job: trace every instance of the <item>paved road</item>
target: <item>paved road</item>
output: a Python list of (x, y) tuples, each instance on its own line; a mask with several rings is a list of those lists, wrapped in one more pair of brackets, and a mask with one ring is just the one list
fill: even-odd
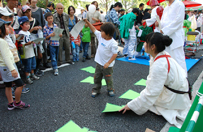
[[(102, 87), (101, 94), (95, 98), (90, 97), (93, 85), (81, 83), (79, 82), (89, 76), (93, 76), (94, 75), (80, 70), (82, 68), (89, 66), (95, 67), (95, 63), (92, 59), (84, 63), (80, 61), (76, 64), (65, 67), (59, 69), (59, 76), (53, 76), (53, 71), (46, 72), (44, 76), (39, 80), (34, 82), (34, 84), (27, 86), (30, 88), (30, 92), (22, 95), (22, 100), (30, 103), (31, 107), (25, 110), (19, 110), (7, 111), (7, 100), (3, 89), (0, 89), (0, 131), (7, 132), (13, 131), (20, 132), (26, 132), (31, 131), (35, 132), (42, 131), (48, 132), (55, 131), (65, 124), (71, 119), (81, 127), (86, 127), (99, 132), (144, 132), (147, 127), (158, 132), (166, 124), (166, 120), (162, 117), (149, 112), (141, 116), (139, 116), (130, 111), (123, 115), (120, 113), (102, 113), (106, 103), (111, 103), (119, 105), (125, 105), (129, 100), (117, 98), (129, 89), (140, 92), (145, 88), (142, 86), (135, 86), (134, 83), (147, 76), (149, 67), (147, 66), (141, 65), (118, 61), (116, 61), (114, 68), (114, 85), (116, 92), (116, 97), (109, 97), (106, 92), (106, 87)], [(199, 60), (201, 61), (189, 71), (189, 79), (192, 85), (202, 71), (203, 60)]]

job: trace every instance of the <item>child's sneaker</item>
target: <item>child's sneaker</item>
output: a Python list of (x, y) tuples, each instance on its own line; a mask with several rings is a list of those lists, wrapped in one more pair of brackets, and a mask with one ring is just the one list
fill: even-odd
[(23, 103), (25, 102), (20, 101), (19, 105), (18, 103), (17, 105), (15, 101), (14, 104), (14, 108), (24, 109), (25, 108), (29, 108), (31, 106), (28, 104)]
[(29, 88), (27, 88), (23, 86), (22, 93), (26, 93), (29, 92)]
[(8, 104), (8, 110), (11, 110), (15, 109), (13, 102), (12, 104)]
[(108, 93), (109, 96), (111, 97), (115, 96), (114, 90), (109, 90)]
[(91, 96), (94, 98), (96, 97), (96, 95), (100, 94), (98, 93), (97, 93), (93, 91), (92, 92)]
[(57, 76), (58, 76), (59, 72), (58, 74), (58, 69), (55, 69), (54, 71), (54, 75)]
[(30, 77), (26, 79), (26, 83), (29, 84), (33, 84), (33, 82), (30, 78)]
[(39, 77), (34, 74), (30, 76), (32, 77), (31, 78), (34, 80), (39, 80), (41, 78)]

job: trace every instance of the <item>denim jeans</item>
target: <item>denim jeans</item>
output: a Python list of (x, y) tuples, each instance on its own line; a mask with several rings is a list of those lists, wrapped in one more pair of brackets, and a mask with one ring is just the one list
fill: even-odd
[(75, 44), (75, 47), (72, 52), (74, 53), (72, 53), (73, 55), (73, 62), (78, 61), (79, 61), (79, 57), (80, 47), (79, 46)]
[(30, 58), (24, 59), (22, 59), (22, 60), (24, 67), (24, 71), (29, 73), (32, 71), (30, 70), (35, 70), (36, 68), (36, 61), (35, 56)]
[(59, 50), (59, 46), (53, 46), (49, 45), (50, 53), (51, 61), (52, 67), (54, 70), (58, 68), (57, 65), (58, 58)]
[(88, 55), (89, 42), (82, 42), (83, 48), (83, 53), (84, 51), (83, 56), (85, 59)]

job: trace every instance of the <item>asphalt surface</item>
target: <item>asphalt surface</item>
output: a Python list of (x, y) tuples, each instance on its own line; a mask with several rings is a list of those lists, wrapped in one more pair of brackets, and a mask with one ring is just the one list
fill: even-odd
[[(116, 97), (108, 97), (106, 90), (106, 86), (102, 86), (101, 93), (97, 98), (91, 98), (91, 90), (94, 85), (79, 82), (89, 76), (94, 76), (94, 74), (88, 73), (79, 69), (89, 66), (95, 67), (97, 63), (92, 59), (82, 63), (81, 60), (73, 65), (71, 65), (59, 69), (59, 76), (54, 76), (52, 71), (46, 72), (45, 75), (31, 85), (26, 86), (30, 88), (30, 92), (23, 94), (21, 99), (31, 105), (30, 109), (7, 111), (7, 100), (4, 93), (4, 89), (0, 89), (0, 132), (9, 132), (13, 131), (18, 132), (40, 132), (44, 131), (45, 132), (56, 131), (70, 120), (72, 120), (81, 127), (86, 127), (99, 132), (144, 132), (147, 127), (157, 132), (165, 125), (166, 121), (162, 116), (158, 116), (150, 112), (148, 112), (141, 116), (137, 115), (131, 111), (129, 111), (124, 115), (118, 112), (112, 113), (102, 113), (107, 102), (119, 105), (124, 105), (131, 100), (117, 98), (129, 89), (131, 89), (137, 92), (141, 92), (144, 88), (143, 86), (137, 86), (133, 85), (142, 78), (146, 79), (149, 71), (149, 67), (144, 65), (135, 64), (116, 60), (113, 76), (114, 80), (114, 86), (116, 93)], [(202, 70), (203, 60), (200, 60), (188, 73), (190, 83), (193, 84), (201, 72)]]

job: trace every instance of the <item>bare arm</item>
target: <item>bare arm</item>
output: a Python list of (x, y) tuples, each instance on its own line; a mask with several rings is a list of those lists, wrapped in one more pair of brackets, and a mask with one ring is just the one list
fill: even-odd
[(108, 68), (111, 63), (116, 59), (117, 55), (118, 54), (113, 54), (113, 55), (109, 61), (104, 65), (104, 69)]
[(92, 31), (94, 33), (96, 30), (96, 28), (86, 19), (83, 20), (88, 24), (88, 25)]

